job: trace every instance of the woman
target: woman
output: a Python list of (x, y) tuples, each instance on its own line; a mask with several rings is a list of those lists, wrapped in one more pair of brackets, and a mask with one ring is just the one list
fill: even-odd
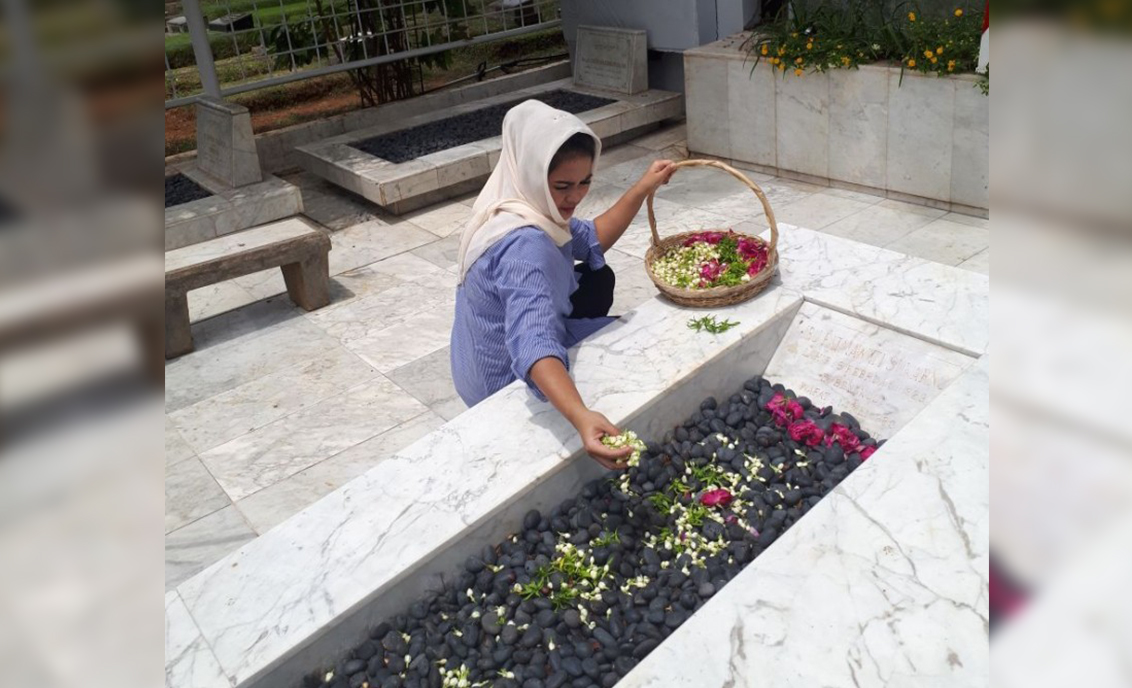
[(672, 161), (655, 161), (638, 183), (611, 208), (593, 221), (571, 217), (588, 191), (601, 143), (578, 117), (530, 99), (512, 108), (504, 118), (501, 157), (475, 204), (472, 217), (462, 234), (458, 266), (460, 275), (450, 357), (456, 389), (470, 407), (516, 379), (523, 379), (540, 400), (549, 400), (577, 430), (587, 452), (606, 468), (621, 468), (616, 461), (630, 453), (630, 449), (613, 450), (600, 443), (603, 435), (620, 433), (601, 413), (587, 409), (568, 373), (567, 349), (613, 320), (607, 316), (613, 300), (614, 276), (603, 255), (623, 234), (649, 193), (668, 180), (674, 170)]

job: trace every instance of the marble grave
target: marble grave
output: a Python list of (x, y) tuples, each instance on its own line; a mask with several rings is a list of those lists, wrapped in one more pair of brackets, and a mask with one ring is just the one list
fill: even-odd
[(588, 27), (587, 39), (580, 44), (573, 78), (559, 80), (464, 103), (458, 106), (361, 129), (295, 148), (299, 161), (306, 170), (398, 214), (402, 214), (480, 188), (493, 169), (500, 154), (502, 137), (498, 136), (432, 153), (400, 164), (387, 161), (353, 147), (353, 143), (498, 104), (529, 98), (563, 89), (614, 99), (618, 102), (578, 114), (608, 146), (635, 138), (664, 120), (680, 117), (685, 109), (681, 93), (647, 89), (647, 68), (644, 32)]
[(165, 209), (165, 250), (172, 250), (301, 213), (303, 209), (300, 190), (290, 183), (261, 171), (250, 115), (246, 107), (214, 98), (202, 97), (196, 105), (197, 151), (196, 160), (166, 166), (166, 177), (181, 173), (214, 195)]
[[(782, 224), (780, 281), (753, 301), (717, 310), (740, 326), (716, 336), (687, 329), (688, 312), (656, 297), (570, 352), (578, 391), (613, 422), (648, 439), (661, 436), (708, 395), (730, 394), (737, 381), (762, 373), (854, 415), (888, 442), (668, 638), (617, 685), (623, 686), (850, 685), (987, 685), (988, 664), (989, 442), (988, 360), (989, 288), (988, 277)], [(573, 429), (551, 408), (533, 399), (521, 383), (516, 382), (166, 594), (166, 686), (299, 686), (310, 671), (332, 663), (375, 626), (482, 547), (514, 531), (524, 512), (552, 506), (604, 470), (584, 455)]]

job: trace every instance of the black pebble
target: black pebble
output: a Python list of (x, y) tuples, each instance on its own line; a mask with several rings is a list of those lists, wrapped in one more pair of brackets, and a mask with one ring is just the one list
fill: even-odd
[(636, 645), (633, 651), (633, 657), (639, 660), (642, 659), (655, 649), (659, 645), (659, 641), (653, 638), (649, 638)]
[(562, 660), (562, 668), (570, 677), (581, 677), (584, 673), (582, 661), (575, 657), (567, 657)]

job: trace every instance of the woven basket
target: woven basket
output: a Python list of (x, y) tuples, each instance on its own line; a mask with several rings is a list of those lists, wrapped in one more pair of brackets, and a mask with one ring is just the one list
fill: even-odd
[(754, 183), (739, 171), (719, 161), (692, 159), (675, 163), (676, 168), (703, 166), (717, 168), (729, 173), (750, 188), (761, 203), (770, 226), (771, 238), (769, 245), (759, 237), (740, 233), (736, 234), (758, 242), (768, 247), (767, 265), (749, 281), (739, 285), (714, 287), (703, 289), (684, 289), (667, 284), (654, 273), (652, 264), (671, 248), (681, 246), (687, 238), (704, 231), (728, 231), (724, 229), (705, 228), (695, 232), (686, 232), (661, 239), (658, 233), (654, 210), (654, 194), (650, 193), (647, 199), (648, 216), (651, 232), (651, 245), (646, 254), (645, 263), (648, 275), (660, 292), (678, 305), (694, 307), (714, 307), (731, 305), (751, 299), (765, 289), (777, 271), (778, 263), (777, 245), (778, 237), (777, 223), (770, 205), (763, 191)]

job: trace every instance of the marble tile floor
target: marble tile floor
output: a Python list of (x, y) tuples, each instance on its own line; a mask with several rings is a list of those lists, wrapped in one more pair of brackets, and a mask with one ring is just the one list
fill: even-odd
[[(398, 217), (304, 172), (284, 177), (302, 189), (307, 216), (326, 228), (331, 237), (332, 302), (325, 308), (307, 314), (289, 303), (279, 270), (266, 271), (190, 293), (189, 301), (197, 350), (166, 365), (166, 588), (173, 587), (465, 410), (453, 386), (448, 361), (459, 233), (476, 195), (459, 197)], [(830, 188), (749, 172), (750, 178), (763, 187), (779, 221), (989, 275), (989, 221), (836, 188)], [(685, 170), (656, 195), (660, 234), (692, 224), (716, 223), (758, 232), (768, 224), (760, 206), (751, 192), (716, 170)], [(684, 125), (680, 123), (605, 152), (583, 215), (595, 216), (619, 197), (652, 160), (684, 152)], [(643, 210), (608, 259), (618, 275), (613, 311), (626, 313), (657, 293), (641, 266), (651, 233)]]

